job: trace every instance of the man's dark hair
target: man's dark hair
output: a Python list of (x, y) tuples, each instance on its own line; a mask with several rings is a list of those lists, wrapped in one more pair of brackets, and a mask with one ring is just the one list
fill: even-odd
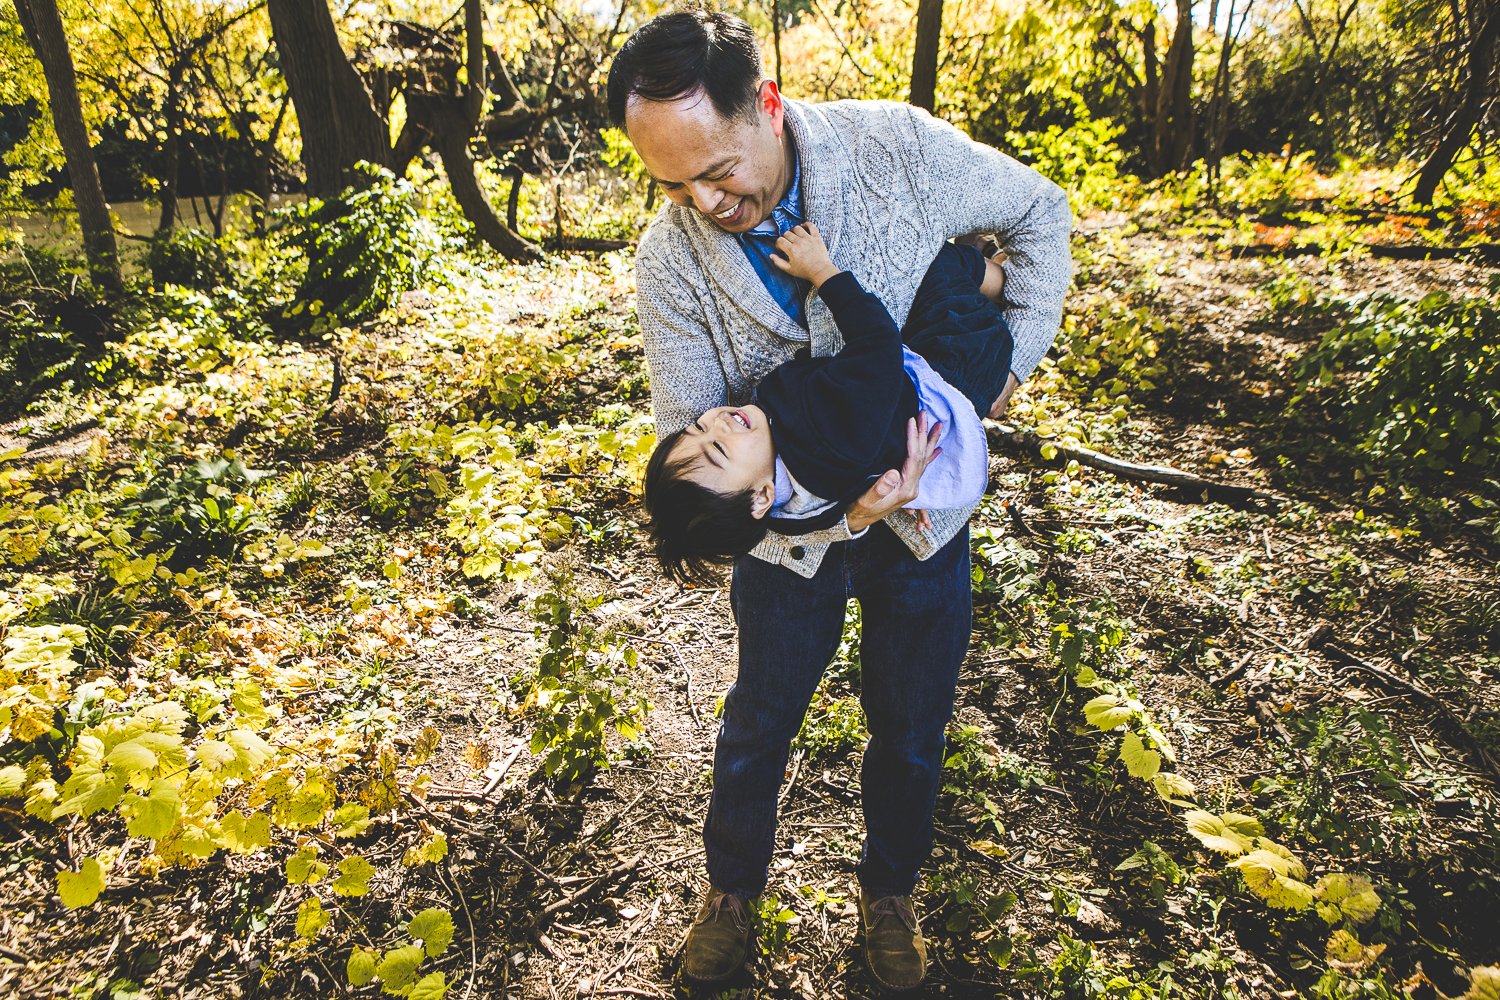
[(624, 128), (627, 102), (632, 94), (654, 101), (667, 101), (701, 90), (722, 118), (753, 116), (762, 61), (757, 40), (747, 22), (731, 14), (703, 9), (691, 9), (657, 16), (633, 33), (618, 51), (611, 66), (607, 87), (609, 115), (614, 126)]
[(651, 519), (647, 529), (654, 547), (654, 554), (668, 577), (679, 583), (695, 583), (713, 580), (715, 566), (731, 563), (735, 557), (749, 553), (767, 534), (765, 522), (751, 515), (753, 491), (749, 489), (729, 494), (718, 493), (688, 479), (685, 474), (693, 461), (691, 456), (671, 460), (670, 454), (685, 432), (680, 430), (659, 441), (648, 463), (644, 477), (644, 503)]

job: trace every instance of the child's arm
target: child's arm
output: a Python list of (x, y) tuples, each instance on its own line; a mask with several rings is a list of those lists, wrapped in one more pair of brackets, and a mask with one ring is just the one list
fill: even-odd
[(776, 266), (795, 277), (811, 282), (815, 287), (820, 288), (828, 279), (841, 273), (842, 269), (833, 264), (825, 244), (816, 226), (809, 222), (795, 227), (778, 238), (776, 248), (780, 256), (772, 255), (771, 259)]

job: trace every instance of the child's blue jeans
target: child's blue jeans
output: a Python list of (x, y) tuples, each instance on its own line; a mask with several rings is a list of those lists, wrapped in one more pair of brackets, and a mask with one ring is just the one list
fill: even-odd
[(931, 850), (933, 812), (942, 774), (945, 726), (951, 717), (959, 667), (966, 652), (972, 619), (968, 528), (923, 562), (881, 523), (859, 538), (831, 546), (813, 579), (746, 555), (735, 562), (730, 599), (739, 629), (739, 672), (727, 695), (715, 752), (714, 785), (704, 830), (709, 878), (715, 887), (749, 899), (764, 890), (774, 849), (777, 801), (793, 739), (825, 669), (838, 649), (848, 598), (861, 604), (861, 698), (871, 736), (864, 755), (861, 782), (867, 841), (856, 873), (863, 889), (877, 896), (912, 894), (919, 868)]

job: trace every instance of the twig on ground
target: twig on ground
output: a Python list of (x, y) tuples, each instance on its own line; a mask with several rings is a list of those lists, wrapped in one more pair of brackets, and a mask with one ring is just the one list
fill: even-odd
[(625, 861), (594, 879), (582, 888), (569, 895), (546, 906), (541, 912), (538, 922), (545, 923), (558, 914), (576, 905), (608, 884), (618, 881), (631, 873), (640, 866), (645, 855), (637, 855), (635, 858)]
[(796, 783), (804, 758), (804, 752), (798, 751), (795, 756), (792, 771), (790, 778), (783, 787), (778, 797), (778, 807), (785, 802)]
[(1116, 458), (1082, 447), (1065, 445), (1042, 437), (1035, 432), (1003, 423), (987, 422), (987, 435), (992, 445), (1003, 446), (1040, 457), (1044, 448), (1050, 445), (1057, 450), (1053, 461), (1076, 461), (1082, 465), (1123, 478), (1197, 491), (1207, 500), (1234, 503), (1254, 503), (1272, 505), (1282, 502), (1280, 497), (1254, 488), (1223, 483), (1168, 466), (1145, 465)]
[(1462, 736), (1480, 762), (1495, 776), (1500, 777), (1500, 766), (1488, 750), (1467, 727), (1462, 717), (1443, 699), (1416, 682), (1401, 677), (1383, 668), (1371, 663), (1332, 643), (1326, 643), (1321, 647), (1343, 663), (1368, 674), (1390, 687), (1408, 694), (1429, 705)]

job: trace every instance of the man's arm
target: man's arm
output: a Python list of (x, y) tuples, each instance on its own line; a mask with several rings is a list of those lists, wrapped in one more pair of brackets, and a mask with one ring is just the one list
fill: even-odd
[(974, 141), (954, 127), (912, 107), (902, 106), (895, 113), (906, 115), (914, 135), (912, 148), (926, 183), (921, 195), (927, 208), (925, 214), (944, 239), (980, 232), (994, 233), (1008, 258), (1003, 262), (1007, 321), (1015, 341), (1012, 371), (1024, 379), (1044, 357), (1059, 329), (1064, 297), (1072, 281), (1070, 238), (1072, 218), (1064, 190), (1031, 168), (990, 147)]
[(637, 311), (641, 326), (644, 351), (648, 363), (653, 410), (659, 440), (683, 428), (708, 410), (727, 403), (727, 388), (718, 351), (712, 341), (706, 317), (699, 311), (696, 297), (668, 261), (644, 251), (637, 256)]

